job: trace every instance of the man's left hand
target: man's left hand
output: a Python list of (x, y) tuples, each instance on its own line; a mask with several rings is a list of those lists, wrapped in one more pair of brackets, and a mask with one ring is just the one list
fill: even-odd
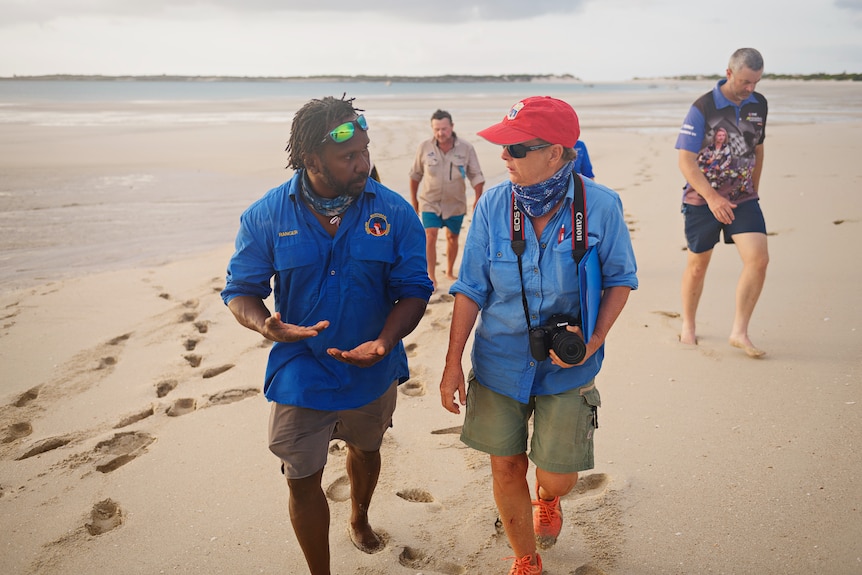
[(334, 348), (327, 349), (327, 353), (332, 357), (342, 362), (360, 367), (369, 367), (375, 364), (387, 355), (388, 351), (382, 341), (378, 340), (363, 343), (351, 350), (345, 351)]

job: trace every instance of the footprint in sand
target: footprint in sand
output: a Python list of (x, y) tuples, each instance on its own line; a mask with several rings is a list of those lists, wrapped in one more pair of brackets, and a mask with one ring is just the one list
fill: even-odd
[(39, 394), (40, 389), (39, 385), (28, 390), (22, 394), (17, 399), (14, 404), (15, 407), (25, 407), (37, 398)]
[(202, 361), (202, 356), (195, 354), (189, 354), (184, 356), (184, 359), (188, 362), (191, 367), (195, 368), (200, 365)]
[(342, 475), (333, 481), (326, 489), (326, 497), (332, 501), (339, 502), (347, 501), (350, 497), (350, 483), (349, 479), (346, 475)]
[(195, 411), (196, 407), (196, 400), (193, 398), (182, 398), (175, 400), (173, 404), (169, 406), (166, 412), (168, 416), (174, 417), (184, 415)]
[(426, 387), (425, 383), (419, 380), (411, 379), (397, 387), (400, 392), (405, 395), (413, 397), (423, 396), (426, 392)]
[(435, 501), (434, 497), (426, 490), (419, 488), (412, 488), (404, 490), (398, 491), (395, 494), (406, 501), (418, 503), (431, 503)]
[(594, 474), (581, 475), (577, 483), (570, 493), (564, 499), (577, 499), (588, 496), (601, 494), (608, 485), (610, 478), (607, 474), (601, 473), (592, 473)]
[(116, 345), (127, 340), (131, 337), (132, 333), (128, 333), (115, 337), (108, 341), (108, 345)]
[(220, 366), (206, 369), (203, 373), (201, 377), (205, 379), (214, 377), (219, 375), (229, 370), (234, 367), (234, 364), (227, 364)]
[(605, 571), (593, 565), (587, 564), (579, 567), (574, 571), (574, 575), (607, 575)]
[(198, 339), (190, 338), (189, 338), (184, 342), (184, 346), (187, 351), (193, 351), (199, 341)]
[(418, 344), (414, 342), (405, 346), (405, 351), (408, 358), (411, 358), (416, 356), (416, 349), (418, 348)]
[(198, 321), (194, 323), (194, 326), (200, 334), (203, 334), (208, 332), (209, 321)]
[(178, 381), (174, 379), (168, 379), (160, 382), (156, 385), (156, 389), (157, 397), (161, 398), (164, 397), (174, 389), (178, 386)]
[(179, 322), (182, 323), (192, 322), (197, 319), (198, 313), (194, 311), (185, 311), (180, 317)]
[(440, 294), (429, 299), (429, 305), (440, 303), (446, 303), (454, 301), (454, 296), (448, 293), (440, 293)]
[(110, 356), (100, 358), (99, 363), (95, 369), (98, 370), (102, 370), (108, 368), (117, 364), (117, 360), (116, 357)]
[(17, 422), (8, 426), (5, 431), (6, 433), (2, 440), (2, 443), (10, 443), (22, 438), (31, 435), (33, 430), (32, 425), (28, 422)]
[(570, 513), (572, 525), (579, 528), (595, 562), (582, 566), (584, 575), (602, 575), (604, 569), (613, 570), (622, 546), (625, 531), (622, 521), (623, 512), (619, 503), (620, 495), (616, 490), (608, 489), (611, 479), (607, 474), (598, 473), (582, 476), (570, 495), (565, 500), (574, 499), (575, 509), (574, 513)]
[(152, 405), (138, 412), (121, 419), (114, 427), (116, 429), (125, 427), (154, 415), (154, 408)]
[(94, 452), (99, 458), (96, 469), (103, 473), (109, 473), (130, 462), (145, 452), (147, 446), (155, 441), (155, 437), (147, 433), (133, 431), (117, 433), (112, 438), (100, 442), (94, 447)]
[(252, 397), (257, 396), (261, 391), (257, 388), (247, 388), (245, 389), (231, 389), (219, 392), (210, 396), (209, 395), (207, 406), (228, 404)]
[(439, 429), (431, 431), (431, 434), (437, 434), (435, 435), (444, 434), (460, 434), (462, 430), (462, 425), (452, 427)]
[(24, 460), (37, 455), (60, 448), (68, 444), (73, 440), (73, 436), (70, 435), (47, 438), (38, 442), (15, 460)]
[(122, 509), (117, 503), (110, 499), (106, 499), (95, 504), (90, 513), (90, 522), (86, 523), (85, 526), (90, 535), (96, 536), (114, 529), (122, 524)]
[(402, 566), (417, 570), (427, 571), (449, 575), (462, 575), (466, 573), (466, 569), (459, 565), (429, 557), (423, 550), (405, 546), (398, 558), (399, 562)]

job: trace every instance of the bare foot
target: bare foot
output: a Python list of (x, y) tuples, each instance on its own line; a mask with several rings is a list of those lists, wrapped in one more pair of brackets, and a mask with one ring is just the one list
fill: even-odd
[(678, 336), (680, 343), (687, 345), (698, 345), (698, 341), (696, 336), (693, 331), (689, 332), (685, 330)]
[(729, 340), (729, 344), (733, 347), (743, 349), (748, 356), (757, 359), (761, 358), (766, 355), (765, 351), (758, 348), (747, 338), (744, 339), (731, 337)]
[(386, 546), (386, 542), (384, 538), (373, 530), (367, 523), (362, 526), (349, 525), (348, 529), (348, 533), (351, 540), (355, 547), (361, 551), (368, 554), (373, 554), (383, 550)]
[(454, 273), (450, 272), (449, 271), (446, 275), (447, 279), (454, 281), (458, 279), (456, 275)]

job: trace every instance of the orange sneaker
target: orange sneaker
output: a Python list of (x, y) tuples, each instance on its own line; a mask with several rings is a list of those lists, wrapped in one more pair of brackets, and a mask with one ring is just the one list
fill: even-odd
[(537, 546), (542, 549), (548, 549), (554, 545), (561, 531), (563, 519), (559, 496), (549, 501), (544, 500), (539, 497), (537, 488), (537, 499), (532, 501), (533, 507), (533, 523)]
[(531, 555), (527, 555), (520, 558), (514, 558), (515, 560), (508, 574), (509, 575), (540, 575), (543, 573), (541, 557), (536, 553), (536, 565), (531, 564)]

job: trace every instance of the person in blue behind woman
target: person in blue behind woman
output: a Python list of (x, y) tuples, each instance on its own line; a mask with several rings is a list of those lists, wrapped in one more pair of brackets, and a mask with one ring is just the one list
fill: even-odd
[[(321, 481), (331, 439), (345, 440), (352, 507), (348, 535), (355, 546), (367, 554), (383, 550), (385, 543), (369, 524), (368, 509), (382, 467), (379, 450), (384, 432), (391, 426), (398, 386), (410, 376), (402, 340), (420, 322), (432, 290), (425, 259), (425, 233), (408, 201), (369, 177), (368, 124), (349, 99), (328, 97), (306, 103), (294, 116), (288, 148), (293, 177), (258, 200), (243, 213), (222, 296), (239, 323), (274, 342), (266, 369), (264, 392), (271, 404), (269, 449), (280, 458), (289, 489), (289, 515), (311, 575), (330, 575), (329, 510)], [(270, 281), (274, 278), (274, 314), (262, 302), (271, 294)]]
[(589, 155), (586, 145), (583, 141), (579, 140), (575, 143), (575, 148), (577, 155), (574, 161), (574, 165), (573, 172), (580, 174), (595, 180), (595, 175), (593, 171), (593, 167)]
[[(459, 277), (449, 290), (455, 297), (448, 350), (440, 387), (442, 407), (455, 414), (466, 404), (461, 440), (471, 447), (490, 454), (494, 496), (501, 521), (516, 557), (509, 575), (541, 574), (542, 562), (536, 547), (547, 548), (554, 544), (563, 524), (560, 497), (570, 492), (578, 480), (578, 472), (593, 468), (593, 437), (600, 397), (594, 381), (604, 358), (604, 341), (633, 289), (637, 288), (636, 263), (619, 195), (608, 188), (572, 173), (579, 123), (576, 113), (568, 103), (549, 97), (530, 97), (518, 102), (501, 122), (478, 133), (482, 137), (503, 147), (502, 154), (510, 179), (484, 193), (477, 205), (467, 237)], [(579, 283), (572, 248), (575, 178), (582, 181), (585, 194), (589, 246), (597, 251), (601, 267), (603, 293), (595, 326), (583, 359), (576, 365), (565, 363), (553, 348), (548, 359), (539, 362), (531, 352), (529, 329), (546, 324), (554, 314), (579, 314)], [(479, 314), (481, 318), (475, 333), (468, 393), (461, 361), (466, 343)], [(525, 251), (518, 257), (512, 242), (513, 229), (524, 226)], [(536, 466), (536, 499), (532, 501), (527, 474), (530, 459)], [(527, 453), (528, 423), (532, 415), (534, 425), (528, 461)], [(581, 335), (581, 328), (569, 325), (568, 332)], [(526, 215), (518, 221), (517, 212)]]

